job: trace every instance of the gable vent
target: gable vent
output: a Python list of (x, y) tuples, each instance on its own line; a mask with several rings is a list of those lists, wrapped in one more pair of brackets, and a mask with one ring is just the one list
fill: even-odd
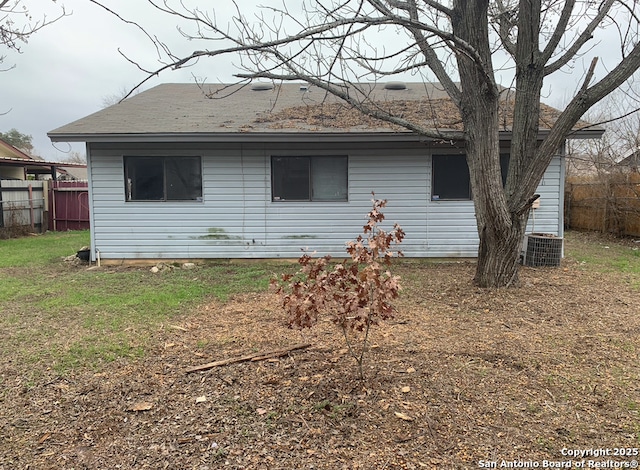
[(251, 84), (251, 90), (254, 91), (264, 91), (271, 90), (275, 87), (272, 83), (264, 82), (256, 82)]
[(389, 82), (384, 85), (384, 89), (389, 90), (403, 90), (407, 89), (407, 86), (405, 82), (399, 81), (393, 81)]

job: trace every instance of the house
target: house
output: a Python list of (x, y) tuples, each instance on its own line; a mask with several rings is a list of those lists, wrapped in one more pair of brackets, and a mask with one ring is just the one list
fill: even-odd
[(615, 167), (620, 170), (624, 170), (631, 171), (640, 172), (640, 149), (637, 149), (628, 153), (623, 159), (616, 163)]
[[(89, 173), (93, 259), (98, 249), (102, 260), (229, 258), (295, 258), (305, 246), (322, 254), (344, 255), (345, 242), (361, 232), (373, 190), (377, 197), (388, 199), (387, 222), (398, 222), (407, 233), (402, 249), (407, 257), (474, 257), (477, 253), (478, 239), (464, 146), (458, 141), (429, 139), (365, 116), (314, 87), (301, 83), (241, 85), (163, 84), (48, 133), (54, 142), (86, 142)], [(462, 129), (458, 115), (445, 93), (432, 84), (391, 82), (368, 86), (366, 97), (399, 115), (425, 118), (444, 131)], [(530, 229), (563, 236), (563, 208), (564, 166), (561, 151), (550, 165), (540, 185), (541, 203)], [(506, 157), (509, 149), (508, 109), (505, 105), (503, 144)], [(559, 112), (543, 105), (543, 120), (548, 123)], [(577, 131), (580, 137), (600, 136), (601, 130)]]

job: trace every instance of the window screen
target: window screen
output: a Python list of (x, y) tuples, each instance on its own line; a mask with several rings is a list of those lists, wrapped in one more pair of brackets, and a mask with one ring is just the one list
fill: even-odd
[(197, 200), (202, 200), (202, 182), (201, 157), (136, 157), (126, 156), (124, 160), (126, 201), (164, 201)]
[(272, 201), (347, 201), (348, 195), (347, 191), (348, 185), (348, 160), (346, 156), (332, 157), (272, 157)]
[(434, 155), (432, 158), (432, 200), (455, 199), (471, 199), (470, 180), (469, 172), (465, 155)]
[[(434, 155), (432, 160), (433, 170), (432, 200), (461, 199), (471, 199), (470, 177), (465, 155)], [(506, 183), (510, 156), (509, 154), (500, 154), (500, 165), (503, 187)]]

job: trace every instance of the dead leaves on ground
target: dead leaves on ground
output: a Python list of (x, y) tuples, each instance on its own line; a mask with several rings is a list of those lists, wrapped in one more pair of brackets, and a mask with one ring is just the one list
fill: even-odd
[[(3, 371), (2, 440), (0, 444), (0, 468), (65, 468), (80, 459), (87, 468), (104, 468), (116, 461), (124, 468), (196, 467), (278, 468), (355, 469), (384, 468), (476, 468), (478, 460), (494, 457), (510, 460), (524, 455), (534, 460), (554, 458), (562, 448), (637, 447), (638, 405), (640, 401), (640, 320), (637, 310), (637, 289), (612, 275), (590, 273), (565, 262), (563, 270), (523, 269), (523, 288), (503, 290), (479, 290), (471, 286), (472, 264), (412, 265), (400, 271), (407, 285), (398, 305), (398, 318), (372, 337), (373, 348), (366, 362), (367, 382), (357, 380), (351, 361), (328, 321), (310, 333), (287, 329), (270, 295), (247, 295), (174, 321), (183, 328), (166, 328), (157, 336), (157, 347), (141, 360), (115, 361), (98, 372), (80, 371), (66, 378), (49, 378), (26, 388), (19, 369)], [(186, 375), (183, 370), (208, 358), (218, 360), (283, 348), (297, 343), (313, 343), (309, 349), (264, 361), (236, 363)]]

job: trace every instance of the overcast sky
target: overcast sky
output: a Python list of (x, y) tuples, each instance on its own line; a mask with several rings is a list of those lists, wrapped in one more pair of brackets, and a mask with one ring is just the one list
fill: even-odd
[[(50, 19), (60, 14), (59, 4), (63, 4), (69, 15), (35, 33), (26, 44), (22, 45), (22, 54), (0, 51), (6, 57), (2, 68), (14, 65), (12, 70), (0, 72), (0, 114), (0, 131), (5, 132), (12, 128), (32, 136), (36, 153), (48, 160), (58, 161), (67, 158), (70, 146), (63, 143), (52, 144), (45, 134), (49, 131), (104, 108), (103, 101), (110, 96), (120, 95), (144, 79), (147, 75), (119, 54), (119, 48), (132, 58), (153, 66), (161, 66), (155, 60), (155, 50), (141, 31), (122, 22), (85, 0), (58, 0), (57, 4), (42, 0), (38, 2), (30, 2), (34, 19), (41, 18), (44, 13)], [(146, 6), (145, 2), (126, 0), (106, 0), (107, 4), (128, 18), (133, 18), (148, 26), (150, 30), (162, 35), (173, 46), (190, 52), (195, 45), (181, 38), (174, 27), (177, 21)], [(164, 82), (193, 82), (193, 75), (213, 81), (230, 81), (234, 70), (230, 59), (222, 58), (208, 64), (206, 69), (202, 66), (169, 72), (144, 84), (144, 90)], [(84, 145), (74, 144), (72, 150), (84, 152)]]
[[(57, 4), (48, 0), (29, 2), (34, 19), (54, 17), (60, 13), (60, 5), (64, 4), (68, 16), (39, 31), (23, 46), (21, 55), (0, 50), (0, 55), (6, 55), (3, 67), (15, 65), (12, 70), (0, 72), (0, 131), (5, 132), (12, 128), (32, 136), (36, 153), (48, 160), (60, 161), (67, 158), (69, 150), (84, 152), (83, 145), (52, 144), (45, 134), (51, 130), (102, 109), (105, 98), (120, 94), (145, 78), (146, 74), (123, 58), (118, 49), (135, 59), (150, 65), (160, 65), (154, 62), (155, 51), (143, 33), (133, 26), (125, 24), (86, 0), (58, 0)], [(141, 0), (105, 0), (106, 4), (126, 17), (136, 20), (164, 39), (171, 47), (186, 53), (215, 46), (186, 41), (176, 32), (176, 19), (157, 12)], [(197, 67), (167, 72), (144, 85), (146, 89), (163, 82), (193, 82), (193, 76), (213, 82), (230, 82), (237, 71), (233, 65), (233, 57), (204, 60)], [(586, 68), (582, 61), (589, 63), (593, 53), (578, 61), (572, 74), (563, 73), (548, 84), (544, 101), (553, 106), (562, 106), (580, 81)], [(604, 63), (599, 64), (602, 71), (606, 66), (607, 57), (615, 47), (613, 42), (607, 43), (608, 31), (599, 31), (596, 37), (602, 44)], [(233, 11), (229, 0), (199, 3), (215, 5), (217, 19), (224, 19)], [(503, 85), (510, 85), (508, 77), (499, 77)], [(254, 1), (242, 0), (243, 8)], [(408, 81), (412, 77), (400, 77)]]

